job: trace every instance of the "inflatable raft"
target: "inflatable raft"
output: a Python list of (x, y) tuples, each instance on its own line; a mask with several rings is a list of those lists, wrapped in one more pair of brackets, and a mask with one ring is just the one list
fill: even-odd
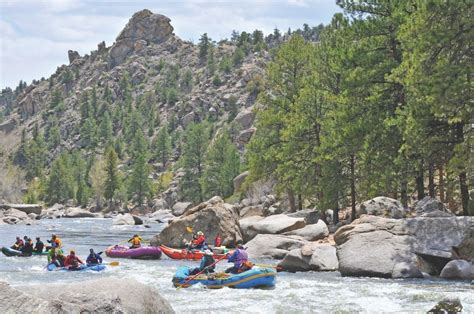
[(249, 270), (239, 274), (233, 274), (217, 273), (208, 275), (202, 274), (188, 282), (186, 281), (193, 277), (189, 276), (190, 268), (186, 267), (180, 267), (173, 278), (172, 282), (175, 287), (181, 287), (185, 288), (196, 284), (200, 284), (212, 289), (216, 289), (226, 287), (241, 289), (256, 288), (271, 288), (275, 286), (276, 280), (276, 271), (272, 268), (265, 268), (255, 267)]
[(53, 263), (49, 263), (46, 267), (48, 271), (93, 271), (97, 272), (102, 271), (106, 269), (106, 265), (99, 264), (95, 265), (80, 265), (80, 267), (76, 269), (68, 269), (64, 267), (56, 267), (58, 266)]
[(105, 252), (108, 257), (121, 258), (144, 259), (159, 259), (162, 254), (161, 248), (152, 246), (147, 247), (143, 247), (131, 249), (126, 246), (116, 245), (110, 247), (105, 250)]
[[(162, 252), (170, 258), (173, 259), (199, 260), (203, 257), (204, 253), (205, 252), (197, 250), (177, 249), (171, 248), (164, 245), (160, 245), (160, 248)], [(227, 251), (227, 249), (226, 248), (223, 254), (214, 253), (213, 255), (214, 259), (218, 259), (222, 258), (226, 255)], [(222, 252), (223, 250), (224, 249), (219, 250)], [(214, 250), (215, 253), (218, 250)]]
[[(13, 256), (28, 257), (30, 256), (24, 256), (21, 251), (17, 250), (7, 247), (2, 247), (1, 250), (3, 254), (9, 257)], [(45, 251), (40, 253), (36, 252), (34, 252), (33, 251), (32, 256), (42, 255), (46, 255), (49, 254)]]

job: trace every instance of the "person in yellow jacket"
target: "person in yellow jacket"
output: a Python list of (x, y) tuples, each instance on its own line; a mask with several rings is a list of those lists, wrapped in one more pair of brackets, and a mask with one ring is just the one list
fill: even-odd
[(56, 234), (53, 234), (51, 238), (51, 240), (47, 240), (47, 242), (51, 244), (51, 247), (57, 248), (61, 249), (62, 247), (62, 242), (59, 237), (58, 238)]
[(137, 248), (141, 247), (141, 243), (143, 240), (139, 235), (135, 234), (132, 238), (127, 241), (130, 243), (131, 243), (130, 249)]

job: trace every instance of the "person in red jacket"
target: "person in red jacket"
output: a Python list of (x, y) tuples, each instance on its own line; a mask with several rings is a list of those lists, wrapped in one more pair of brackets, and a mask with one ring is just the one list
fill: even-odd
[(64, 267), (65, 267), (71, 270), (74, 270), (79, 268), (81, 264), (85, 264), (84, 263), (78, 256), (77, 257), (74, 250), (71, 250), (69, 255), (66, 258), (64, 262)]
[(199, 231), (198, 231), (196, 235), (191, 242), (190, 247), (190, 249), (204, 250), (207, 249), (207, 245), (205, 236), (204, 236), (203, 232)]
[(221, 244), (221, 239), (220, 234), (217, 234), (217, 235), (214, 241), (214, 246), (216, 247), (220, 247), (222, 243)]

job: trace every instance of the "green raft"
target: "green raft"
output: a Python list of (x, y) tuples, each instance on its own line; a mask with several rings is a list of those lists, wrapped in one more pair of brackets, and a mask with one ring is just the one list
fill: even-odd
[[(9, 257), (13, 256), (28, 257), (30, 256), (24, 256), (21, 251), (17, 250), (7, 247), (2, 247), (1, 250), (3, 254)], [(44, 252), (34, 252), (33, 251), (32, 256), (42, 255), (46, 255), (49, 253), (46, 251), (42, 251)]]

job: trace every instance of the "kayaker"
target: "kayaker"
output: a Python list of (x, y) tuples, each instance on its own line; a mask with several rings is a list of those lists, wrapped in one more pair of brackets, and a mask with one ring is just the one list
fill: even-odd
[(191, 242), (189, 249), (194, 250), (192, 249), (199, 250), (203, 250), (207, 249), (207, 246), (206, 239), (203, 232), (202, 231), (198, 231), (196, 235)]
[(73, 270), (78, 269), (81, 264), (84, 264), (84, 262), (76, 255), (74, 250), (71, 250), (69, 255), (66, 258), (64, 262), (64, 267), (66, 267), (70, 270)]
[(21, 249), (24, 245), (24, 243), (22, 239), (21, 238), (17, 236), (16, 238), (16, 242), (11, 246), (11, 248), (17, 250), (21, 250)]
[(100, 253), (95, 253), (93, 249), (91, 247), (90, 252), (90, 253), (86, 260), (86, 264), (89, 265), (93, 265), (102, 264), (102, 260), (103, 261), (100, 255)]
[(141, 241), (143, 241), (143, 240), (139, 235), (135, 234), (132, 238), (127, 241), (131, 243), (130, 249), (137, 248), (141, 247)]
[(38, 253), (42, 253), (44, 248), (44, 244), (41, 240), (39, 236), (38, 238), (37, 236), (35, 245), (34, 250), (34, 252)]
[(62, 242), (59, 237), (58, 238), (56, 234), (52, 234), (51, 240), (47, 240), (47, 242), (51, 244), (51, 247), (60, 248), (62, 248)]
[(47, 255), (48, 260), (48, 264), (54, 263), (57, 267), (64, 267), (65, 256), (63, 254), (62, 249), (52, 248), (48, 251), (48, 257)]
[(26, 237), (25, 243), (23, 247), (21, 248), (22, 256), (31, 256), (33, 251), (33, 242), (30, 238)]
[(213, 273), (215, 268), (215, 261), (213, 257), (213, 252), (208, 249), (204, 251), (204, 255), (201, 259), (200, 266), (193, 269), (190, 273), (190, 275), (195, 275), (202, 271), (205, 271), (206, 275), (208, 273)]
[(248, 255), (242, 243), (238, 243), (237, 245), (237, 249), (233, 252), (233, 254), (228, 257), (228, 262), (233, 262), (234, 266), (229, 268), (224, 271), (227, 273), (231, 273), (236, 274), (242, 272), (242, 265), (248, 261)]

